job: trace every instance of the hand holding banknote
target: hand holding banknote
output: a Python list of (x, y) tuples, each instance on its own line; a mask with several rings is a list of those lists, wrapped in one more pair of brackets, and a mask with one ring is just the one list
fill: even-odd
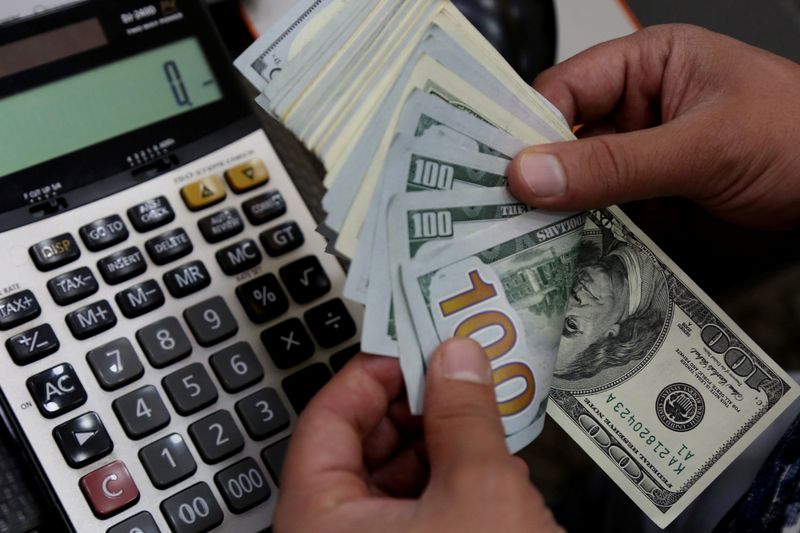
[(533, 86), (559, 108), (571, 125), (585, 124), (581, 141), (535, 146), (518, 155), (509, 169), (509, 186), (517, 198), (537, 207), (552, 209), (586, 209), (660, 196), (686, 196), (725, 220), (752, 227), (787, 228), (800, 224), (800, 153), (795, 146), (800, 134), (800, 67), (796, 63), (707, 30), (689, 26), (672, 25), (649, 28), (625, 38), (599, 45), (541, 74)]
[(526, 463), (508, 453), (496, 406), (488, 361), (479, 346), (470, 340), (455, 339), (444, 343), (432, 360), (427, 378), (424, 436), (418, 419), (410, 417), (402, 391), (402, 378), (397, 360), (364, 356), (356, 358), (318, 394), (298, 421), (283, 471), (282, 493), (275, 520), (276, 531), (288, 532), (326, 531), (427, 532), (452, 531), (466, 532), (500, 531), (507, 533), (530, 531), (545, 533), (561, 531), (537, 490), (529, 483)]

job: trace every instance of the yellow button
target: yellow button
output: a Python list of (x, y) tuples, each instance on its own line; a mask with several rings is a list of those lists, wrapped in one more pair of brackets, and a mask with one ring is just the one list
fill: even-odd
[(181, 188), (181, 195), (187, 207), (193, 211), (199, 210), (222, 201), (226, 196), (225, 188), (223, 180), (218, 176), (214, 175), (191, 183)]
[(242, 193), (263, 184), (267, 182), (269, 178), (269, 172), (261, 159), (254, 159), (246, 163), (238, 165), (229, 169), (225, 173), (225, 177), (232, 190), (237, 193)]

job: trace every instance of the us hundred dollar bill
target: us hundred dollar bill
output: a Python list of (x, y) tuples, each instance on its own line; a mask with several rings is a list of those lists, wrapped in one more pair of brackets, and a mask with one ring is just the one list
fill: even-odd
[(588, 212), (586, 226), (576, 260), (575, 280), (569, 295), (547, 412), (607, 473), (661, 528), (670, 523), (748, 444), (798, 396), (797, 385), (617, 208)]

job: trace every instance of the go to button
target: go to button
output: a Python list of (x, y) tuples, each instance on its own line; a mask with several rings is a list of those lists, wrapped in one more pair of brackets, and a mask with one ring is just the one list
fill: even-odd
[(81, 478), (79, 485), (97, 518), (107, 518), (133, 505), (138, 501), (140, 494), (123, 461), (115, 461), (92, 472)]

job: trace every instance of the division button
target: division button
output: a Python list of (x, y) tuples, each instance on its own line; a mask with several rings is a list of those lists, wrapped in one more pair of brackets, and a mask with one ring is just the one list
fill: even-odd
[(304, 304), (312, 301), (328, 293), (332, 287), (330, 281), (316, 256), (307, 256), (282, 267), (279, 271), (280, 276), (292, 297), (297, 303)]
[(92, 350), (87, 353), (87, 361), (99, 384), (104, 390), (111, 391), (133, 382), (140, 378), (144, 373), (144, 368), (128, 338), (119, 338)]
[(163, 293), (155, 280), (148, 280), (137, 284), (115, 295), (115, 299), (123, 315), (128, 318), (134, 318), (140, 316), (160, 307), (164, 304), (165, 300)]
[(35, 264), (39, 270), (44, 272), (52, 270), (80, 258), (81, 252), (75, 239), (70, 233), (65, 233), (55, 237), (41, 241), (30, 248), (29, 253)]
[(231, 237), (243, 231), (244, 224), (238, 212), (235, 208), (227, 208), (208, 216), (198, 221), (198, 226), (205, 239), (209, 243), (216, 243)]
[(259, 238), (267, 253), (271, 257), (278, 257), (301, 246), (304, 242), (304, 237), (298, 225), (294, 222), (287, 222), (270, 229), (260, 234)]
[(165, 196), (160, 196), (141, 203), (127, 210), (128, 217), (135, 229), (139, 232), (145, 232), (166, 225), (174, 220), (175, 214), (169, 202)]
[(269, 499), (271, 491), (267, 482), (260, 468), (253, 458), (245, 458), (213, 476), (215, 483), (231, 511), (237, 514), (242, 513)]
[(74, 468), (80, 468), (110, 453), (113, 448), (113, 443), (98, 415), (94, 412), (89, 412), (54, 427), (53, 436), (67, 463)]
[(127, 435), (132, 439), (140, 439), (166, 426), (170, 420), (170, 416), (154, 385), (146, 385), (142, 387), (124, 395), (112, 402), (112, 407)]
[(160, 506), (162, 512), (170, 528), (173, 533), (201, 533), (209, 531), (222, 523), (224, 515), (207, 484), (200, 482), (163, 501)]
[(218, 397), (217, 391), (202, 363), (197, 362), (182, 368), (168, 375), (162, 380), (162, 384), (173, 406), (178, 413), (184, 416), (192, 414), (214, 403)]
[(49, 324), (43, 324), (13, 336), (6, 341), (6, 347), (14, 362), (18, 365), (25, 365), (36, 361), (56, 352), (59, 348), (60, 344), (52, 328)]
[(145, 354), (152, 365), (157, 368), (161, 368), (186, 357), (191, 353), (192, 349), (191, 343), (176, 318), (172, 317), (166, 317), (137, 331), (136, 337)]
[(160, 489), (165, 489), (193, 475), (197, 469), (196, 464), (183, 438), (176, 432), (152, 443), (141, 449), (138, 455), (154, 486)]
[(288, 369), (310, 358), (315, 350), (313, 342), (306, 331), (301, 321), (297, 318), (290, 318), (266, 330), (261, 333), (261, 340), (277, 368), (282, 369)]
[(252, 225), (260, 225), (275, 219), (285, 214), (287, 210), (285, 202), (280, 192), (276, 191), (270, 191), (256, 196), (244, 202), (242, 205), (245, 215)]
[(307, 311), (304, 315), (305, 320), (317, 343), (324, 348), (329, 348), (345, 342), (356, 334), (356, 325), (341, 299), (337, 298), (328, 301)]
[(26, 384), (41, 414), (47, 418), (53, 418), (72, 410), (84, 404), (87, 398), (85, 391), (71, 364), (63, 363), (39, 373), (27, 379)]
[(108, 302), (104, 300), (103, 300), (84, 306), (66, 315), (65, 320), (70, 330), (75, 338), (81, 340), (91, 337), (112, 328), (117, 322), (116, 315)]
[(193, 250), (193, 245), (187, 233), (181, 228), (177, 228), (166, 232), (155, 237), (149, 240), (145, 243), (145, 247), (152, 261), (158, 265), (163, 265), (187, 255)]
[(161, 533), (151, 514), (146, 511), (142, 511), (108, 529), (106, 533)]
[(238, 331), (238, 326), (230, 310), (222, 297), (216, 296), (190, 307), (184, 311), (184, 317), (197, 342), (204, 347), (211, 346), (229, 338)]
[(84, 243), (89, 250), (95, 252), (108, 248), (127, 239), (129, 235), (128, 231), (122, 219), (119, 215), (112, 215), (97, 220), (80, 228), (79, 234)]
[(144, 257), (139, 249), (135, 247), (131, 247), (109, 255), (97, 262), (98, 269), (106, 282), (111, 285), (117, 284), (128, 280), (142, 273), (148, 268)]
[(204, 461), (209, 464), (215, 464), (241, 451), (244, 446), (244, 440), (231, 415), (226, 410), (219, 410), (194, 423), (189, 426), (189, 434)]
[(240, 391), (261, 380), (264, 375), (263, 367), (247, 342), (241, 341), (217, 352), (210, 357), (210, 363), (215, 373), (225, 390), (232, 393)]
[(289, 309), (289, 302), (287, 297), (274, 274), (269, 273), (236, 287), (236, 295), (251, 321), (257, 324), (261, 324), (278, 317)]
[(29, 321), (39, 316), (42, 311), (33, 293), (29, 290), (24, 290), (0, 299), (0, 330), (7, 330)]
[(236, 403), (235, 408), (248, 434), (255, 440), (263, 440), (287, 428), (290, 422), (289, 415), (285, 408), (276, 391), (270, 388), (264, 388), (244, 398)]
[(80, 267), (80, 268), (60, 275), (47, 281), (47, 288), (56, 303), (63, 306), (73, 303), (89, 296), (97, 292), (99, 288), (98, 282), (88, 267)]
[(180, 298), (194, 293), (208, 286), (211, 281), (211, 277), (204, 265), (201, 261), (193, 261), (182, 265), (164, 274), (163, 279), (166, 286), (171, 295), (176, 298)]
[(205, 208), (220, 202), (226, 197), (224, 182), (219, 176), (214, 175), (188, 184), (181, 188), (181, 196), (188, 209), (195, 211)]
[(280, 477), (286, 453), (288, 449), (289, 440), (288, 436), (263, 450), (261, 454), (262, 459), (266, 465), (271, 475), (277, 484), (280, 484)]
[(229, 169), (225, 173), (225, 178), (232, 190), (238, 194), (245, 192), (261, 185), (267, 182), (269, 178), (269, 172), (261, 159), (254, 159), (248, 162), (238, 165)]
[(80, 479), (79, 486), (96, 516), (102, 519), (110, 517), (135, 504), (139, 498), (139, 491), (123, 461), (115, 461), (94, 471)]
[(217, 260), (224, 273), (228, 275), (235, 275), (245, 271), (258, 265), (262, 261), (262, 256), (254, 240), (250, 239), (246, 239), (219, 250), (215, 255)]
[(323, 363), (316, 363), (308, 366), (283, 380), (282, 383), (284, 391), (297, 414), (301, 412), (312, 398), (330, 379), (332, 375), (329, 369)]

